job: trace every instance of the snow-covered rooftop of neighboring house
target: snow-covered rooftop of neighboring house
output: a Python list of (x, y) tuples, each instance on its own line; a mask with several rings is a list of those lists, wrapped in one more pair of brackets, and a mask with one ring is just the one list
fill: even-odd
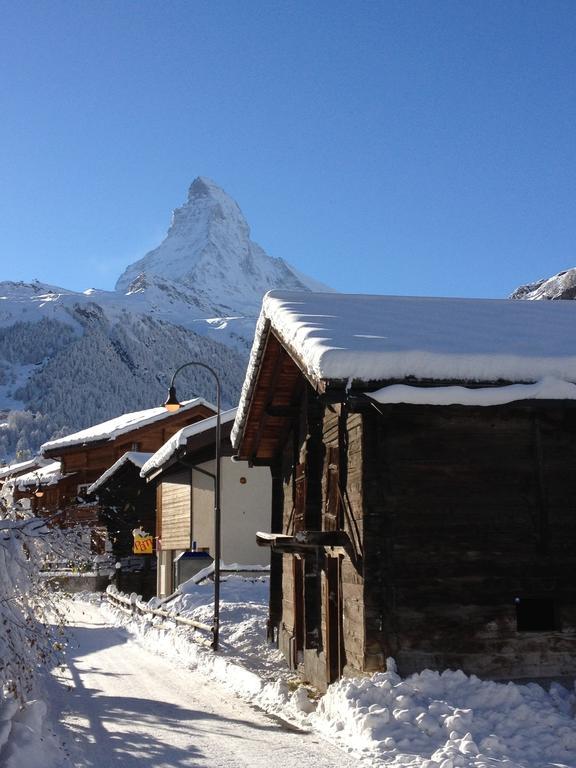
[[(155, 453), (151, 457), (143, 466), (141, 472), (141, 477), (146, 477), (167, 463), (180, 447), (186, 445), (187, 441), (192, 437), (215, 428), (217, 417), (213, 416), (185, 427), (180, 430), (176, 433)], [(234, 420), (238, 409), (234, 408), (221, 413), (221, 424), (226, 424)]]
[[(102, 440), (113, 441), (119, 436), (155, 422), (160, 421), (174, 415), (161, 406), (136, 412), (125, 414), (64, 437), (45, 443), (40, 447), (42, 452), (50, 451), (59, 448), (64, 448), (74, 445), (81, 445)], [(203, 405), (215, 411), (215, 407), (202, 398), (196, 398), (182, 404), (178, 413)]]
[(40, 467), (47, 464), (50, 461), (41, 457), (36, 457), (36, 458), (22, 462), (11, 464), (0, 468), (0, 480), (6, 479), (16, 474), (23, 473), (27, 470), (36, 467)]
[(134, 466), (141, 469), (147, 461), (151, 458), (153, 454), (149, 452), (138, 452), (130, 451), (125, 453), (110, 467), (87, 489), (88, 494), (93, 493), (104, 484), (126, 463), (130, 463)]
[(38, 469), (14, 478), (11, 482), (20, 490), (38, 485), (47, 486), (56, 484), (62, 478), (61, 461), (53, 461)]
[(323, 293), (302, 293), (274, 290), (264, 297), (232, 437), (233, 445), (238, 440), (261, 357), (269, 325), (311, 378), (318, 381), (343, 381), (356, 385), (366, 382), (404, 379), (479, 382), (533, 383), (548, 378), (576, 383), (576, 301), (528, 302), (513, 300), (384, 296)]

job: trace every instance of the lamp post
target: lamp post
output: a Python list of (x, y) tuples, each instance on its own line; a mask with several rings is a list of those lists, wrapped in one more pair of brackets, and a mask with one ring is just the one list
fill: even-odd
[(215, 457), (216, 464), (215, 479), (214, 526), (214, 613), (212, 632), (213, 636), (212, 647), (217, 652), (219, 643), (220, 603), (220, 571), (221, 549), (221, 513), (220, 502), (221, 496), (220, 457), (221, 447), (220, 443), (221, 425), (221, 387), (219, 377), (211, 367), (199, 361), (190, 361), (180, 366), (174, 373), (171, 380), (168, 397), (164, 405), (167, 410), (173, 412), (177, 411), (181, 405), (177, 397), (174, 382), (180, 371), (189, 366), (197, 366), (205, 369), (212, 375), (216, 383), (217, 397), (216, 406), (217, 410), (215, 440), (216, 440)]

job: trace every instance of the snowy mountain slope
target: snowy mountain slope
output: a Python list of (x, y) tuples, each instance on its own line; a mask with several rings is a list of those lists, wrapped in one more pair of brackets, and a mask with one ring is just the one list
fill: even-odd
[[(318, 283), (294, 271), (283, 260), (272, 258), (250, 240), (250, 229), (237, 204), (209, 179), (199, 178), (192, 183), (186, 203), (174, 212), (172, 223), (162, 244), (125, 270), (113, 292), (91, 288), (81, 293), (46, 283), (0, 282), (0, 459), (11, 459), (16, 451), (35, 450), (41, 442), (139, 408), (148, 408), (163, 400), (170, 375), (182, 362), (196, 358), (210, 363), (221, 374), (224, 404), (236, 405), (263, 293), (275, 286), (303, 291), (318, 288)], [(213, 383), (200, 368), (185, 370), (179, 383), (183, 396), (201, 395), (213, 400)]]
[(186, 290), (193, 289), (195, 295), (205, 308), (211, 308), (215, 314), (235, 313), (239, 311), (257, 316), (263, 294), (280, 285), (295, 290), (318, 290), (318, 283), (298, 273), (281, 259), (269, 257), (262, 248), (250, 240), (250, 229), (237, 203), (213, 182), (203, 177), (198, 177), (190, 187), (186, 203), (174, 211), (172, 222), (165, 239), (158, 247), (127, 268), (116, 284), (116, 290), (127, 292), (137, 289), (138, 280), (143, 273), (149, 279), (154, 275), (176, 281)]
[(510, 298), (517, 299), (531, 300), (546, 299), (576, 299), (576, 268), (572, 268), (561, 272), (549, 278), (544, 278), (530, 284), (524, 285), (519, 287), (511, 294)]

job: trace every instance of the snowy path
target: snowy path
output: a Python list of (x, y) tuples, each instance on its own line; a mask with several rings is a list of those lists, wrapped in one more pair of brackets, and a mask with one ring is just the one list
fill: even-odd
[(50, 684), (50, 714), (54, 722), (60, 720), (59, 735), (66, 743), (71, 755), (71, 764), (76, 768), (186, 768), (191, 766), (217, 768), (304, 768), (353, 767), (359, 763), (314, 735), (289, 729), (246, 704), (215, 683), (141, 647), (122, 632), (107, 625), (96, 607), (83, 603), (70, 605), (70, 623), (75, 629), (75, 641), (68, 654), (68, 667), (65, 672), (55, 672)]

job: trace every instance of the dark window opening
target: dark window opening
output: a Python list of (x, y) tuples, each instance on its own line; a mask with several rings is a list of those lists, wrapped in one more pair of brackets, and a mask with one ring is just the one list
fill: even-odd
[(560, 630), (559, 612), (555, 601), (550, 598), (516, 598), (515, 603), (516, 607), (517, 627), (517, 631), (522, 632), (543, 632)]

